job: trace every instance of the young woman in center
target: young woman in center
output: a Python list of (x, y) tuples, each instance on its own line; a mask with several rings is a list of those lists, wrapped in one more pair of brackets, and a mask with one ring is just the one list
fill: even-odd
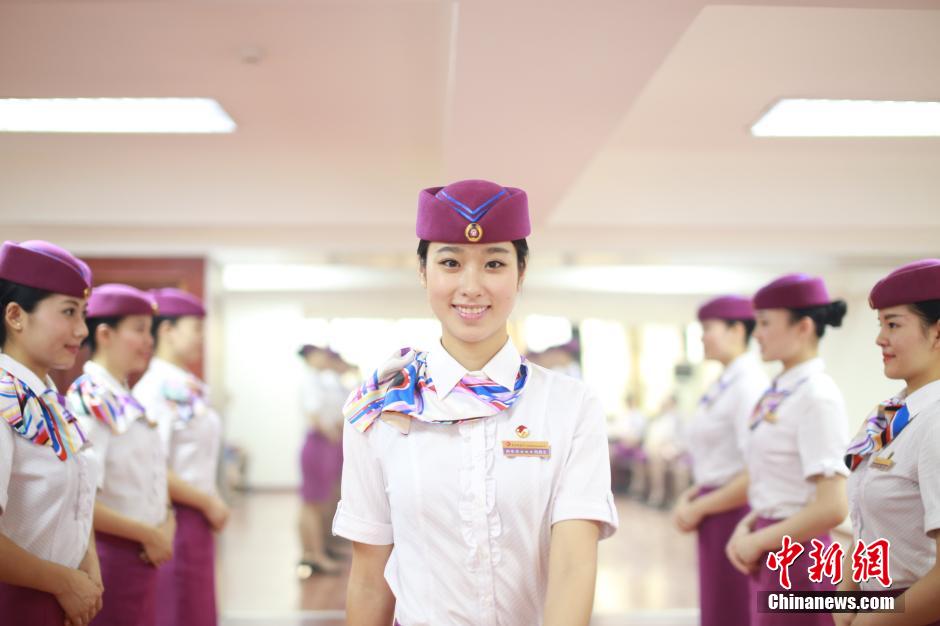
[(579, 380), (526, 363), (508, 337), (507, 323), (525, 275), (530, 227), (525, 192), (478, 179), (420, 192), (417, 223), (419, 279), (442, 329), (441, 341), (426, 353), (404, 348), (369, 377), (347, 402), (341, 501), (334, 522), (334, 533), (353, 541), (353, 559), (347, 595), (347, 619), (352, 626), (386, 626), (394, 619), (402, 626), (450, 624), (587, 626), (593, 603), (598, 539), (612, 535), (618, 523), (611, 493), (605, 417), (597, 398)]
[(788, 569), (793, 591), (834, 590), (832, 581), (814, 582), (809, 579), (811, 540), (817, 538), (827, 547), (833, 542), (828, 532), (847, 517), (845, 477), (848, 473), (843, 462), (848, 427), (843, 397), (819, 356), (819, 344), (827, 326), (840, 327), (847, 308), (843, 300), (832, 301), (822, 279), (800, 274), (789, 274), (769, 283), (754, 295), (757, 324), (754, 334), (765, 361), (780, 361), (783, 369), (760, 399), (749, 421), (750, 434), (747, 445), (748, 502), (752, 512), (739, 523), (727, 546), (727, 555), (736, 568), (751, 575), (751, 626), (832, 625), (832, 616), (826, 613), (761, 613), (759, 591), (784, 592), (777, 572), (766, 565), (766, 553), (781, 551), (784, 535), (803, 545), (804, 551)]
[(749, 298), (728, 295), (712, 299), (700, 307), (698, 316), (703, 328), (702, 339), (705, 359), (718, 361), (724, 368), (722, 374), (701, 399), (689, 428), (689, 447), (691, 455), (694, 484), (680, 496), (674, 515), (676, 524), (682, 532), (697, 531), (701, 626), (717, 626), (728, 624), (747, 626), (750, 612), (750, 597), (748, 579), (733, 567), (724, 554), (725, 547), (735, 527), (748, 514), (745, 457), (747, 444), (748, 420), (755, 405), (768, 386), (768, 379), (759, 361), (747, 351), (755, 324), (753, 307)]

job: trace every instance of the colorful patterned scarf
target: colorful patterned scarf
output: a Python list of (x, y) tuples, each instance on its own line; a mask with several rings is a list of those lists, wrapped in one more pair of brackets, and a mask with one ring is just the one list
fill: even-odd
[(903, 399), (893, 398), (879, 404), (865, 421), (856, 437), (849, 446), (845, 458), (845, 462), (848, 468), (853, 471), (863, 462), (866, 457), (882, 449), (899, 436), (902, 430), (910, 423), (911, 417)]
[(152, 427), (157, 423), (148, 417), (144, 408), (131, 394), (116, 394), (105, 385), (97, 382), (89, 374), (84, 374), (73, 382), (69, 389), (67, 397), (73, 412), (80, 413), (94, 417), (109, 427), (116, 434), (123, 434), (135, 420), (145, 418)]
[(190, 422), (195, 416), (205, 414), (209, 407), (207, 386), (195, 376), (187, 375), (185, 380), (170, 380), (164, 383), (162, 390), (163, 396), (176, 407), (179, 419), (184, 422)]
[(53, 389), (48, 389), (40, 395), (36, 395), (25, 383), (6, 370), (0, 368), (0, 417), (9, 424), (16, 433), (37, 445), (49, 446), (61, 461), (65, 461), (81, 449), (85, 444), (86, 440), (74, 416), (65, 408), (65, 399)]
[(788, 397), (807, 381), (809, 376), (798, 381), (792, 388), (785, 390), (777, 390), (777, 381), (775, 380), (771, 387), (765, 391), (753, 410), (749, 423), (749, 428), (753, 431), (762, 421), (767, 421), (772, 423), (776, 421), (776, 412), (779, 407), (784, 401)]
[(491, 416), (509, 408), (519, 399), (527, 380), (528, 368), (523, 357), (512, 391), (487, 379), (465, 375), (445, 398), (439, 398), (433, 382), (427, 372), (427, 352), (418, 352), (409, 348), (403, 348), (372, 374), (348, 399), (343, 410), (344, 416), (360, 432), (365, 432), (383, 411), (400, 413), (425, 422), (449, 424)]
[(714, 383), (701, 398), (698, 404), (706, 409), (710, 409), (718, 399), (732, 384), (738, 377), (738, 375), (727, 377), (722, 376), (715, 384)]

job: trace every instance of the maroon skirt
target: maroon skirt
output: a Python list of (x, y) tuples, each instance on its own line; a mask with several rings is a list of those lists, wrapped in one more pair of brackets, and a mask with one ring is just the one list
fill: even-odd
[(312, 430), (307, 434), (301, 453), (301, 461), (302, 479), (301, 494), (304, 502), (311, 503), (329, 502), (334, 497), (341, 478), (343, 458), (341, 442), (333, 442), (319, 432)]
[[(830, 613), (772, 613), (759, 611), (759, 592), (818, 591), (834, 591), (835, 587), (829, 579), (823, 577), (822, 582), (814, 582), (809, 579), (809, 568), (813, 563), (809, 553), (812, 548), (810, 540), (802, 544), (804, 549), (800, 555), (789, 567), (791, 590), (786, 590), (779, 584), (779, 570), (772, 570), (766, 566), (766, 554), (758, 563), (758, 569), (750, 578), (750, 594), (753, 599), (751, 607), (751, 626), (833, 626), (834, 621)], [(758, 530), (773, 525), (780, 520), (757, 517), (755, 529)], [(816, 537), (826, 548), (833, 543), (829, 533)]]
[[(747, 626), (750, 614), (750, 588), (748, 578), (733, 567), (727, 557), (725, 548), (736, 526), (750, 512), (747, 505), (706, 517), (700, 522), (697, 531), (699, 582), (701, 617), (701, 626), (719, 626), (734, 625)], [(702, 487), (698, 491), (699, 496), (705, 495), (716, 488)]]
[[(16, 586), (0, 582), (0, 615), (7, 616), (14, 616), (18, 621), (15, 623), (31, 626), (62, 626), (65, 622), (65, 614), (55, 597), (51, 594), (34, 589)], [(7, 623), (5, 618), (2, 623)]]
[(143, 561), (141, 557), (143, 549), (140, 543), (103, 533), (96, 533), (96, 543), (105, 591), (103, 595), (103, 608), (91, 622), (92, 626), (154, 626), (155, 620), (157, 581), (157, 569), (152, 565)]
[(161, 626), (217, 626), (217, 618), (214, 569), (215, 563), (215, 539), (209, 523), (199, 510), (185, 505), (174, 504), (177, 525), (174, 541), (174, 557), (157, 570), (157, 592), (156, 625)]

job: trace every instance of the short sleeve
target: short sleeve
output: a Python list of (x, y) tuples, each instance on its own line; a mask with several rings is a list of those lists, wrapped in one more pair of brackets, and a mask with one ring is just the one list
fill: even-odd
[(388, 498), (381, 464), (373, 452), (370, 439), (376, 435), (376, 429), (383, 427), (377, 420), (364, 434), (358, 431), (347, 422), (344, 427), (343, 440), (343, 451), (344, 455), (341, 488), (341, 497), (333, 522), (333, 534), (356, 542), (374, 545), (390, 545), (394, 543)]
[(560, 521), (576, 519), (597, 521), (602, 523), (601, 538), (606, 538), (612, 535), (618, 527), (618, 519), (611, 490), (611, 477), (608, 442), (603, 410), (598, 399), (590, 393), (585, 393), (578, 413), (569, 454), (564, 463), (553, 500), (551, 522), (552, 526)]
[(12, 477), (13, 459), (15, 444), (14, 437), (16, 436), (9, 425), (5, 423), (0, 423), (0, 515), (6, 509), (9, 491), (9, 485)]
[(940, 529), (940, 423), (938, 423), (938, 414), (924, 415), (918, 418), (930, 420), (929, 426), (920, 442), (917, 460), (917, 474), (921, 497), (924, 508), (924, 528), (926, 532)]
[(78, 415), (79, 424), (91, 445), (82, 452), (96, 472), (96, 486), (99, 490), (103, 488), (105, 478), (107, 457), (111, 436), (111, 429), (99, 420), (87, 415)]
[(844, 457), (848, 444), (848, 428), (846, 412), (841, 399), (813, 396), (802, 399), (800, 409), (801, 413), (797, 429), (797, 441), (803, 476), (806, 480), (814, 476), (831, 477), (837, 475), (848, 476), (849, 472), (844, 462)]

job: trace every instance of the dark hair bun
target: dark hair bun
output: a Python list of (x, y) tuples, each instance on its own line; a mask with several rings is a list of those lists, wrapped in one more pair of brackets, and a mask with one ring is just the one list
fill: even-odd
[(847, 305), (844, 299), (839, 299), (827, 305), (826, 315), (824, 322), (829, 325), (835, 327), (841, 327), (844, 318), (847, 312)]

